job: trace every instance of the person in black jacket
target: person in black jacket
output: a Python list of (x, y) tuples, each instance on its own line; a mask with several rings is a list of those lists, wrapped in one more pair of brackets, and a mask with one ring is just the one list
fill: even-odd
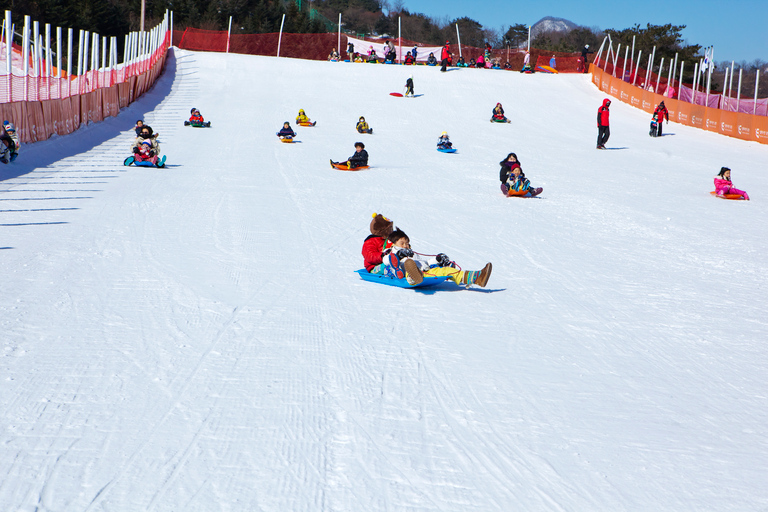
[(588, 71), (588, 54), (593, 52), (589, 50), (589, 46), (587, 43), (583, 48), (581, 52), (581, 56), (584, 69), (583, 68), (583, 73), (587, 73)]
[(356, 152), (345, 162), (335, 162), (331, 161), (331, 165), (346, 165), (348, 169), (352, 169), (357, 168), (368, 165), (368, 154), (365, 150), (365, 145), (361, 142), (356, 142), (355, 145)]

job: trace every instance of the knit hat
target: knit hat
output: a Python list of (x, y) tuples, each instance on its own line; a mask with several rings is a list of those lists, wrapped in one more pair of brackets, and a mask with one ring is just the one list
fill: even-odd
[(373, 235), (385, 238), (391, 234), (393, 230), (393, 222), (380, 214), (374, 213), (373, 218), (370, 225), (370, 230)]

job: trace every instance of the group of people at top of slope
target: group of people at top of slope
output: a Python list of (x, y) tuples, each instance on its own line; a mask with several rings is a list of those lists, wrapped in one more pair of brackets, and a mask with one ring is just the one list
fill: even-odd
[(396, 279), (405, 279), (411, 285), (420, 284), (425, 277), (445, 277), (457, 284), (467, 286), (476, 285), (485, 288), (492, 271), (492, 263), (488, 263), (479, 271), (464, 271), (445, 254), (428, 255), (417, 253), (410, 247), (410, 238), (389, 219), (380, 214), (374, 213), (370, 226), (371, 235), (364, 240), (362, 247), (365, 268), (369, 273), (383, 275)]

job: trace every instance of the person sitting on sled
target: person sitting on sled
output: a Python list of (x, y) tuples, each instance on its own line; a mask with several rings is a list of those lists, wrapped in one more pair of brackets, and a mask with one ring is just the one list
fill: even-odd
[(415, 60), (413, 56), (410, 51), (409, 52), (408, 51), (404, 60), (404, 64), (407, 65), (413, 65), (415, 62)]
[(134, 129), (137, 137), (139, 136), (144, 125), (143, 120), (137, 120)]
[(290, 126), (289, 122), (286, 121), (284, 124), (282, 129), (278, 132), (277, 131), (277, 136), (281, 139), (291, 139), (297, 135)]
[(195, 108), (191, 108), (191, 115), (189, 119), (189, 123), (195, 125), (201, 125), (204, 123), (204, 119), (199, 110)]
[(492, 112), (492, 120), (495, 121), (504, 122), (508, 121), (504, 114), (504, 110), (501, 103), (497, 103)]
[(372, 47), (374, 46), (370, 46), (368, 54), (368, 57), (367, 62), (370, 63), (377, 63), (378, 61), (376, 50)]
[(158, 160), (158, 156), (154, 149), (153, 150), (151, 139), (144, 139), (138, 146), (134, 148), (134, 153), (133, 157), (135, 162), (149, 161), (157, 166)]
[(307, 123), (305, 124), (310, 124), (311, 122), (310, 118), (306, 115), (304, 110), (300, 109), (296, 118), (296, 123), (298, 124)]
[(413, 75), (410, 75), (406, 82), (405, 89), (406, 89), (405, 96), (413, 96), (414, 94), (414, 90)]
[(382, 269), (384, 274), (397, 279), (405, 278), (410, 285), (420, 284), (425, 277), (446, 277), (458, 285), (470, 286), (474, 284), (485, 288), (492, 271), (492, 263), (487, 263), (483, 269), (478, 271), (462, 271), (445, 253), (440, 253), (434, 256), (429, 256), (415, 253), (411, 248), (409, 238), (403, 231), (396, 227), (388, 237), (382, 256), (383, 262)]
[(449, 139), (447, 132), (443, 131), (445, 132), (442, 132), (438, 140), (437, 144), (437, 148), (440, 149), (450, 149), (452, 148), (452, 144)]
[(157, 134), (153, 132), (152, 128), (148, 125), (144, 124), (142, 127), (138, 137), (135, 140), (131, 151), (135, 154), (139, 148), (142, 142), (149, 141), (152, 149), (156, 155), (160, 155), (160, 146), (157, 140)]
[(393, 232), (393, 222), (380, 214), (374, 213), (373, 218), (370, 224), (370, 230), (371, 234), (365, 240), (362, 247), (362, 254), (364, 258), (364, 267), (369, 273), (380, 274), (384, 273), (383, 257), (382, 254), (385, 249), (387, 237)]
[(7, 164), (13, 161), (17, 158), (20, 145), (18, 136), (14, 124), (6, 120), (3, 123), (2, 132), (0, 132), (0, 162)]
[(427, 62), (426, 64), (429, 66), (436, 66), (438, 62), (435, 56), (434, 57), (434, 53), (430, 53), (428, 57)]
[(542, 192), (543, 188), (532, 188), (529, 181), (525, 176), (522, 170), (521, 165), (515, 153), (510, 153), (505, 159), (500, 162), (500, 172), (501, 190), (506, 196), (510, 190), (517, 192), (527, 191), (526, 197), (534, 197)]
[(716, 195), (719, 197), (723, 197), (727, 194), (732, 194), (741, 196), (743, 200), (750, 200), (747, 192), (737, 189), (732, 186), (731, 177), (731, 170), (726, 167), (722, 167), (719, 173), (714, 178), (714, 183), (716, 191)]
[(366, 133), (371, 134), (373, 130), (371, 129), (363, 116), (361, 116), (356, 126), (357, 131), (360, 133)]
[(365, 145), (361, 142), (355, 142), (355, 148), (356, 152), (345, 162), (335, 162), (331, 161), (331, 165), (346, 165), (348, 169), (352, 169), (369, 165), (368, 164), (368, 154), (365, 150)]

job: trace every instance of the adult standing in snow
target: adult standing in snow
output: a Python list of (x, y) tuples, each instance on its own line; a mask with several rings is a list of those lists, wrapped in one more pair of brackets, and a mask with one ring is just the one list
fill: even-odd
[(589, 44), (585, 44), (581, 52), (582, 63), (583, 67), (583, 73), (587, 73), (588, 71), (588, 54), (593, 52), (589, 50)]
[(348, 42), (347, 52), (348, 56), (349, 62), (354, 62), (354, 45), (352, 42)]
[(447, 66), (450, 58), (450, 45), (448, 40), (442, 48), (441, 55), (441, 72), (445, 72), (447, 70)]
[(662, 124), (666, 118), (667, 125), (669, 120), (669, 115), (668, 110), (665, 105), (663, 100), (661, 101), (654, 111), (654, 116), (656, 116), (657, 121), (657, 132), (656, 136), (658, 137), (662, 136)]
[(598, 110), (597, 115), (598, 136), (597, 141), (597, 149), (605, 149), (605, 144), (608, 140), (610, 136), (609, 121), (609, 109), (611, 102), (608, 98), (605, 98), (602, 105)]
[(396, 50), (394, 44), (389, 40), (386, 41), (387, 48), (385, 57), (385, 61), (394, 63), (396, 56)]

